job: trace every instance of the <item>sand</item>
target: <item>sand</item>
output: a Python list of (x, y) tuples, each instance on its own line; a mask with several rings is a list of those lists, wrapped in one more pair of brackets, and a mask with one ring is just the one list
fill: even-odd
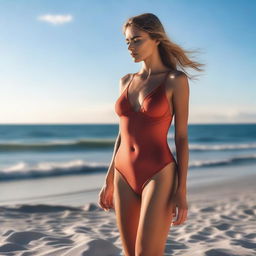
[[(1, 234), (0, 247), (0, 255), (12, 255), (27, 256), (31, 255), (50, 256), (114, 256), (123, 255), (121, 242), (116, 223), (114, 209), (107, 212), (103, 211), (95, 201), (79, 207), (49, 204), (13, 204), (0, 206), (0, 230)], [(165, 255), (201, 256), (251, 256), (256, 255), (256, 205), (255, 194), (256, 174), (253, 175), (220, 183), (188, 189), (188, 202), (189, 206), (188, 219), (183, 225), (171, 226), (166, 243)]]

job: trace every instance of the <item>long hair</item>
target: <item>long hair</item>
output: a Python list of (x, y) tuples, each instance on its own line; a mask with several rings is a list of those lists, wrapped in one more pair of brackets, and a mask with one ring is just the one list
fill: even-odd
[(186, 74), (189, 79), (193, 79), (197, 76), (190, 76), (184, 68), (192, 68), (198, 71), (205, 71), (201, 67), (206, 65), (195, 61), (194, 61), (187, 56), (192, 53), (197, 52), (196, 50), (186, 50), (177, 44), (171, 41), (169, 37), (166, 33), (162, 24), (156, 15), (149, 13), (145, 13), (136, 16), (130, 17), (124, 24), (122, 28), (122, 32), (125, 36), (125, 32), (127, 27), (132, 25), (141, 30), (148, 33), (149, 37), (156, 40), (161, 41), (158, 45), (158, 49), (160, 57), (164, 65), (175, 70), (181, 69)]

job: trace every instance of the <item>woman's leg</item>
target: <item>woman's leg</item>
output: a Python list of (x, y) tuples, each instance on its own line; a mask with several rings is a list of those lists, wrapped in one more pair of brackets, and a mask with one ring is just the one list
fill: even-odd
[(135, 256), (163, 256), (166, 242), (172, 219), (172, 209), (171, 200), (174, 193), (177, 187), (178, 176), (177, 175), (177, 167), (176, 162), (171, 162), (153, 176), (149, 181), (144, 188), (142, 193), (141, 204), (141, 208), (135, 248)]
[(119, 229), (120, 235), (124, 250), (126, 256), (135, 256), (135, 246), (136, 236), (139, 218), (140, 212), (141, 200), (139, 196), (135, 193), (127, 183), (120, 173), (115, 169), (114, 182), (114, 197), (115, 211), (118, 229)]

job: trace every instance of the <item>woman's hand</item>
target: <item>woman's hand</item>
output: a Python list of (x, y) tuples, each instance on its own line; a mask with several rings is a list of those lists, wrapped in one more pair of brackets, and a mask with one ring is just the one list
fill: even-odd
[(114, 188), (113, 183), (105, 183), (102, 188), (99, 194), (99, 198), (98, 203), (99, 206), (105, 210), (103, 211), (107, 211), (111, 208), (114, 208), (113, 197)]
[(183, 191), (177, 190), (175, 195), (174, 196), (173, 202), (174, 206), (173, 208), (173, 212), (172, 212), (174, 217), (176, 217), (176, 205), (178, 209), (178, 215), (175, 221), (172, 221), (172, 225), (180, 225), (184, 223), (185, 220), (186, 222), (187, 217), (188, 207), (186, 197), (186, 191)]

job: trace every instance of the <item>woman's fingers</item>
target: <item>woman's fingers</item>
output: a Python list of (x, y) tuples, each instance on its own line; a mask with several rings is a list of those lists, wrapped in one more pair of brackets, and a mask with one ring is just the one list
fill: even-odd
[(182, 217), (182, 212), (178, 207), (178, 215), (175, 221), (172, 222), (173, 225), (179, 225), (180, 222)]
[(185, 221), (187, 217), (187, 209), (183, 209), (182, 207), (182, 209), (178, 208), (178, 216), (176, 220), (174, 222), (173, 220), (173, 225), (178, 225), (183, 224), (184, 220)]
[(99, 197), (100, 197), (99, 200), (98, 205), (99, 203), (99, 206), (105, 210), (106, 208), (107, 210), (107, 204), (106, 206), (105, 200), (102, 193), (101, 193)]
[(178, 215), (175, 221), (173, 221), (173, 225), (179, 225), (180, 222), (182, 217), (182, 213), (181, 209), (178, 208)]
[(114, 209), (114, 203), (112, 198), (111, 202), (110, 207)]
[(103, 202), (102, 201), (101, 197), (98, 202), (98, 205), (102, 208), (104, 208), (105, 207)]
[(113, 208), (114, 208), (113, 196), (112, 198), (112, 196), (108, 196), (110, 197), (105, 201), (107, 201), (106, 206), (107, 204), (108, 209)]
[(110, 206), (109, 200), (106, 199), (105, 203), (106, 202), (105, 204), (106, 208), (106, 210), (109, 210)]
[(102, 189), (100, 193), (99, 192), (99, 196), (98, 205), (106, 211), (108, 211), (110, 208), (114, 208), (113, 199), (112, 192), (108, 190)]
[(184, 221), (182, 220), (184, 220), (185, 210), (182, 210), (181, 212), (181, 216), (180, 221), (176, 224), (179, 225), (183, 224)]
[(111, 202), (108, 200), (102, 197), (101, 196), (99, 203), (100, 207), (104, 209), (106, 211), (110, 209), (111, 207)]
[(172, 212), (173, 217), (176, 217), (176, 207), (173, 207)]
[(187, 219), (187, 215), (188, 209), (184, 209), (184, 211), (182, 219), (182, 223), (186, 221)]

